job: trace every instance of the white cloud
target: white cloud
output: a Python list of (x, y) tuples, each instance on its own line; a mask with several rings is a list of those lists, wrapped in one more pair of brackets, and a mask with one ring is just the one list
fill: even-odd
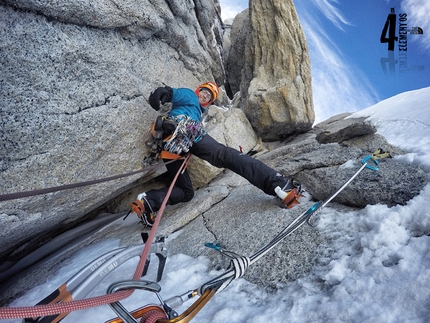
[[(316, 18), (313, 10), (318, 10), (338, 28), (342, 31), (344, 26), (351, 25), (336, 6), (337, 0), (298, 0), (295, 5), (301, 7), (300, 14), (300, 21), (306, 34), (311, 60), (312, 86), (316, 122), (322, 121), (334, 115), (345, 112), (354, 112), (375, 104), (379, 99), (370, 84), (366, 76), (356, 68), (344, 57), (336, 46), (324, 32), (324, 28)], [(245, 9), (247, 6), (239, 1), (220, 0), (222, 19), (232, 18)]]
[(324, 16), (328, 19), (337, 27), (342, 30), (343, 30), (343, 25), (350, 25), (350, 22), (344, 17), (339, 9), (333, 5), (333, 3), (338, 4), (338, 0), (315, 0), (310, 2), (314, 4), (314, 5), (318, 7), (320, 11), (324, 14)]
[(355, 112), (376, 103), (378, 99), (377, 95), (372, 88), (366, 76), (356, 68), (343, 56), (338, 48), (325, 33), (323, 29), (316, 20), (308, 19), (311, 13), (306, 13), (301, 22), (307, 38), (311, 61), (312, 85), (316, 123), (320, 122), (334, 115), (345, 112)]
[(430, 50), (430, 20), (428, 16), (430, 12), (430, 0), (404, 0), (401, 4), (402, 10), (408, 14), (408, 27), (420, 27), (424, 30), (424, 34), (414, 37), (414, 41), (415, 40), (419, 41), (425, 50)]
[(237, 14), (241, 12), (248, 7), (248, 6), (239, 1), (220, 0), (221, 12), (221, 17), (224, 22), (227, 19), (234, 18)]

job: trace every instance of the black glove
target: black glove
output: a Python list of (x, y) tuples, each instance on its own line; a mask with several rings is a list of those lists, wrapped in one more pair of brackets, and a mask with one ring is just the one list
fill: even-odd
[(171, 87), (167, 86), (163, 87), (158, 88), (150, 94), (149, 98), (149, 102), (152, 108), (157, 111), (160, 109), (160, 103), (161, 101), (161, 106), (167, 102), (171, 102), (171, 101), (173, 97), (173, 91)]

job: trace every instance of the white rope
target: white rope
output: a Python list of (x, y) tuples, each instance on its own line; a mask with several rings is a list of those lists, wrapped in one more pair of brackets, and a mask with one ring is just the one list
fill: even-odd
[(232, 252), (220, 250), (223, 254), (229, 255), (232, 259), (233, 268), (228, 270), (222, 275), (202, 285), (199, 289), (199, 293), (203, 292), (208, 288), (216, 288), (220, 286), (217, 293), (226, 287), (235, 279), (242, 276), (245, 272), (249, 265), (251, 265), (260, 259), (284, 239), (309, 220), (312, 215), (320, 213), (322, 209), (360, 173), (366, 166), (370, 157), (367, 157), (362, 160), (363, 165), (346, 183), (325, 202), (318, 202), (299, 216), (286, 227), (271, 241), (265, 246), (256, 252), (251, 258), (240, 256)]
[(202, 294), (207, 288), (214, 287), (218, 287), (216, 294), (224, 289), (234, 280), (244, 275), (249, 266), (253, 264), (266, 254), (285, 238), (296, 230), (307, 221), (307, 219), (314, 213), (311, 209), (304, 212), (279, 233), (273, 240), (250, 257), (241, 256), (232, 252), (219, 249), (222, 253), (232, 258), (230, 268), (222, 275), (217, 277), (201, 286), (198, 293)]
[(231, 260), (231, 264), (233, 265), (234, 269), (234, 274), (235, 272), (234, 279), (236, 279), (242, 277), (245, 273), (249, 266), (251, 262), (251, 261), (249, 257), (245, 257), (241, 256), (243, 257), (238, 257)]

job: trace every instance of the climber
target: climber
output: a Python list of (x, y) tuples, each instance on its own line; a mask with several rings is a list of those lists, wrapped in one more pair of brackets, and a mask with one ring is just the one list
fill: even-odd
[[(163, 141), (163, 145), (164, 153), (173, 153), (183, 155), (190, 153), (202, 159), (219, 168), (227, 168), (240, 175), (267, 194), (280, 197), (286, 207), (290, 207), (296, 203), (302, 189), (299, 181), (287, 178), (258, 160), (237, 150), (219, 143), (209, 135), (205, 133), (204, 128), (200, 121), (206, 107), (211, 104), (217, 99), (219, 92), (218, 86), (212, 82), (207, 82), (199, 86), (195, 91), (185, 88), (172, 88), (168, 86), (159, 87), (149, 95), (149, 102), (152, 108), (159, 112), (160, 103), (172, 102), (171, 112), (165, 117), (158, 117), (153, 129), (153, 136)], [(167, 193), (168, 188), (152, 190), (139, 194), (137, 198), (132, 204), (132, 212), (136, 213), (145, 225), (152, 225), (156, 215)], [(190, 201), (195, 195), (187, 169), (178, 178), (173, 188), (167, 204), (173, 205), (177, 203)], [(169, 176), (173, 179), (182, 164), (182, 160), (177, 160), (166, 165)], [(166, 162), (168, 157), (163, 156), (163, 151), (160, 157)]]

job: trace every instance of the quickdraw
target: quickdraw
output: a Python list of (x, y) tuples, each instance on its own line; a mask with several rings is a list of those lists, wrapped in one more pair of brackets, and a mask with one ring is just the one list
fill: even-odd
[[(378, 166), (379, 164), (378, 159), (387, 158), (391, 158), (391, 154), (387, 153), (381, 149), (377, 149), (372, 155), (367, 156), (362, 159), (362, 165), (360, 169), (338, 190), (333, 194), (324, 202), (320, 201), (313, 205), (307, 212), (309, 212), (309, 216), (306, 222), (311, 226), (315, 226), (311, 223), (310, 218), (312, 215), (316, 215), (321, 212), (321, 210), (341, 192), (346, 186), (350, 184), (355, 177), (365, 168), (375, 171), (379, 170)], [(375, 164), (373, 165), (368, 164), (371, 160)]]

